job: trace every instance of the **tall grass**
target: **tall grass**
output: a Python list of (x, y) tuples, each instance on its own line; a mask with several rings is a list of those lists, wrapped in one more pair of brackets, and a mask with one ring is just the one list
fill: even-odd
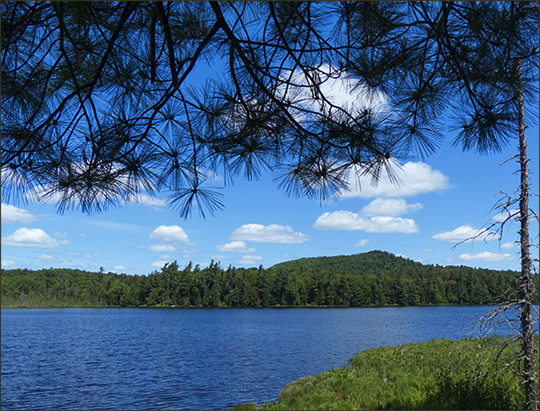
[[(347, 366), (300, 379), (287, 385), (279, 395), (277, 402), (267, 402), (258, 409), (283, 410), (412, 409), (522, 409), (525, 399), (519, 380), (513, 371), (503, 366), (518, 356), (520, 342), (514, 342), (508, 345), (499, 359), (495, 360), (496, 354), (508, 340), (503, 338), (491, 337), (483, 339), (465, 339), (457, 341), (442, 339), (415, 344), (411, 343), (392, 347), (381, 347), (361, 352), (352, 358)], [(256, 409), (256, 404), (237, 405), (234, 409)], [(519, 368), (519, 363), (514, 363), (514, 369)], [(538, 348), (538, 337), (534, 345)]]

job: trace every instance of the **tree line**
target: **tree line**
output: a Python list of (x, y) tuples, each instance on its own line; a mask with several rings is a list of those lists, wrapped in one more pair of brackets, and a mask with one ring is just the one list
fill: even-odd
[[(302, 265), (311, 260), (298, 260), (268, 268), (223, 268), (215, 261), (205, 268), (189, 264), (182, 270), (175, 261), (148, 276), (90, 272), (74, 269), (61, 269), (55, 268), (32, 271), (25, 269), (2, 270), (2, 307), (229, 307), (357, 307), (395, 305), (403, 306), (441, 304), (494, 304), (514, 292), (519, 276), (517, 272), (478, 269), (462, 266), (425, 265), (396, 257), (384, 256), (388, 253), (367, 253), (366, 264), (371, 265), (378, 260), (382, 263), (365, 271), (352, 270), (342, 263), (342, 269), (314, 268), (305, 269)], [(534, 301), (538, 305), (538, 293)], [(400, 265), (395, 260), (403, 260)]]

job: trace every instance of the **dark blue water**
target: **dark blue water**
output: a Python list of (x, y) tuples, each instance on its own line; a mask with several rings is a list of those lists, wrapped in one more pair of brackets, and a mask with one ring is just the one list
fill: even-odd
[(227, 409), (239, 403), (273, 401), (286, 384), (299, 378), (343, 365), (355, 354), (365, 349), (442, 338), (456, 339), (472, 335), (474, 324), (472, 317), (486, 313), (489, 307), (475, 306), (320, 309), (3, 309), (1, 321), (1, 409)]

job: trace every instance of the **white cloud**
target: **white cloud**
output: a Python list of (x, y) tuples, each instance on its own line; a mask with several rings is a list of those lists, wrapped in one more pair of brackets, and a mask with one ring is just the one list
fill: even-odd
[(505, 222), (508, 218), (510, 222), (519, 218), (519, 209), (512, 209), (514, 210), (510, 210), (504, 211), (493, 216), (491, 220), (494, 222), (499, 223)]
[(228, 257), (223, 255), (213, 255), (210, 257), (214, 260), (228, 260)]
[(357, 177), (355, 170), (352, 170), (349, 176), (349, 187), (351, 191), (342, 193), (340, 199), (353, 198), (365, 198), (386, 197), (397, 198), (409, 197), (432, 192), (439, 192), (444, 191), (450, 188), (449, 178), (438, 170), (434, 170), (430, 165), (420, 162), (408, 162), (400, 168), (394, 167), (395, 173), (401, 185), (397, 186), (389, 181), (386, 171), (382, 171), (378, 185), (373, 185), (370, 176), (363, 176)]
[(126, 270), (129, 268), (122, 266), (124, 265), (117, 265), (113, 266), (113, 269), (118, 270)]
[(171, 245), (154, 245), (150, 247), (149, 246), (149, 250), (153, 252), (162, 252), (175, 251), (175, 247)]
[(242, 258), (239, 262), (239, 264), (248, 265), (256, 265), (262, 261), (263, 261), (263, 257), (255, 255), (246, 255), (242, 257)]
[(64, 238), (68, 236), (69, 235), (65, 232), (57, 232), (53, 235), (56, 237), (62, 237)]
[(1, 242), (2, 246), (27, 247), (50, 248), (55, 248), (59, 246), (59, 244), (41, 229), (31, 229), (24, 227), (18, 229), (12, 234), (2, 238)]
[(4, 267), (11, 267), (15, 266), (15, 262), (14, 261), (6, 260), (2, 259), (1, 262), (1, 266)]
[(518, 258), (507, 253), (502, 254), (500, 253), (493, 253), (488, 251), (480, 253), (474, 255), (466, 254), (462, 254), (457, 257), (464, 261), (491, 261), (512, 260)]
[(294, 232), (290, 226), (285, 226), (274, 224), (267, 226), (256, 224), (246, 224), (234, 230), (231, 236), (231, 240), (246, 241), (258, 243), (269, 243), (292, 244), (302, 243), (309, 240), (311, 238), (300, 232)]
[(255, 255), (246, 255), (241, 258), (245, 259), (258, 261), (262, 261), (263, 259), (263, 257)]
[(507, 243), (505, 243), (501, 245), (501, 249), (507, 250), (511, 250), (517, 248), (516, 244), (511, 242)]
[(166, 265), (164, 264), (168, 264), (168, 261), (158, 261), (151, 264), (152, 267), (162, 268)]
[(365, 239), (363, 240), (362, 240), (358, 242), (353, 246), (357, 247), (363, 247), (368, 245), (369, 244), (369, 240)]
[(247, 247), (245, 242), (243, 241), (233, 241), (229, 243), (222, 245), (217, 245), (216, 250), (222, 252), (231, 252), (248, 253), (252, 253), (256, 251), (256, 249), (254, 248), (249, 248)]
[(22, 223), (27, 224), (37, 220), (35, 216), (26, 210), (22, 209), (3, 203), (1, 203), (1, 223)]
[(419, 203), (411, 204), (407, 204), (404, 199), (377, 198), (364, 207), (360, 213), (364, 216), (390, 216), (397, 217), (407, 213), (417, 211), (423, 208), (423, 205)]
[[(472, 238), (477, 236), (484, 230), (479, 230), (467, 225), (465, 225), (448, 232), (443, 232), (433, 235), (432, 238), (436, 240), (454, 243), (464, 242), (466, 240), (468, 242), (472, 241)], [(498, 240), (499, 238), (497, 234), (492, 232), (488, 232), (480, 235), (478, 239), (485, 241), (489, 241)]]
[(377, 216), (369, 218), (360, 217), (358, 214), (347, 211), (338, 211), (330, 213), (328, 212), (322, 214), (314, 223), (313, 228), (323, 230), (359, 231), (364, 231), (370, 233), (417, 233), (419, 229), (414, 220), (387, 216)]
[(299, 108), (288, 110), (298, 122), (306, 121), (305, 109), (310, 109), (315, 111), (332, 112), (333, 108), (320, 98), (314, 98), (314, 94), (318, 93), (313, 86), (313, 81), (317, 82), (319, 90), (332, 105), (342, 108), (350, 112), (357, 112), (367, 109), (372, 110), (375, 114), (383, 112), (387, 105), (387, 100), (384, 94), (370, 89), (361, 82), (349, 76), (344, 72), (327, 64), (323, 64), (318, 67), (312, 69), (309, 74), (312, 80), (307, 80), (305, 72), (297, 69), (292, 73), (282, 73), (282, 79), (288, 83), (292, 74), (293, 85), (279, 87), (277, 91), (281, 98), (291, 101), (293, 106)]
[[(377, 111), (383, 110), (387, 100), (382, 93), (374, 92), (369, 92), (367, 87), (357, 80), (343, 76), (337, 77), (333, 76), (321, 84), (320, 89), (324, 96), (335, 105), (337, 105), (351, 112), (355, 109), (360, 110), (367, 108), (371, 108)], [(311, 102), (315, 105), (319, 105), (323, 102), (312, 98), (310, 89), (304, 89), (305, 93), (309, 93), (307, 101)], [(330, 74), (332, 68), (328, 65), (323, 65), (318, 69)]]
[(177, 225), (168, 226), (162, 225), (157, 228), (150, 234), (150, 238), (159, 240), (167, 242), (180, 243), (188, 245), (194, 245), (190, 241), (187, 235), (182, 228)]

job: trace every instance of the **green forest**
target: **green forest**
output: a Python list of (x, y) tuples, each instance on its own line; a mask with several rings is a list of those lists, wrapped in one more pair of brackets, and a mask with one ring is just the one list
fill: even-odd
[[(1, 270), (2, 308), (29, 307), (275, 307), (358, 307), (396, 305), (401, 306), (447, 304), (493, 304), (502, 299), (510, 299), (517, 288), (518, 273), (513, 271), (500, 271), (457, 266), (424, 265), (380, 250), (349, 256), (306, 258), (278, 264), (269, 268), (222, 268), (219, 263), (213, 262), (205, 269), (189, 264), (182, 270), (175, 261), (148, 275), (133, 275), (54, 268), (37, 270), (17, 269)], [(533, 297), (538, 304), (538, 292)]]

